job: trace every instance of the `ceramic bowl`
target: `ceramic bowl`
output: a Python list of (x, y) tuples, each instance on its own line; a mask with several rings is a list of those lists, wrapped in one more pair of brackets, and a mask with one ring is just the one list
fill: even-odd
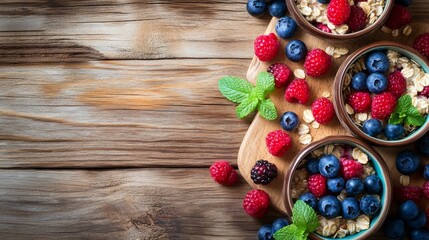
[[(355, 148), (358, 148), (368, 155), (374, 169), (381, 180), (383, 189), (380, 195), (381, 199), (380, 202), (382, 206), (378, 214), (371, 219), (370, 228), (355, 234), (338, 239), (347, 240), (367, 239), (379, 230), (388, 213), (392, 196), (392, 187), (388, 168), (380, 154), (369, 145), (362, 140), (349, 136), (330, 136), (312, 143), (300, 151), (293, 160), (285, 176), (283, 192), (283, 198), (286, 211), (289, 216), (291, 216), (293, 204), (292, 195), (292, 181), (295, 171), (300, 168), (305, 166), (305, 162), (312, 152), (315, 150), (330, 144), (345, 144)], [(330, 240), (335, 238), (325, 237), (315, 233), (309, 235), (309, 239), (315, 239)]]

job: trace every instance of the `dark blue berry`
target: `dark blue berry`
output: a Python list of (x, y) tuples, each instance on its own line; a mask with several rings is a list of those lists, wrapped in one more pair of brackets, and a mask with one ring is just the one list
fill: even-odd
[(382, 131), (383, 130), (381, 121), (380, 121), (376, 119), (368, 119), (370, 120), (366, 120), (363, 124), (363, 126), (362, 128), (364, 132), (365, 133), (370, 136), (373, 137), (375, 137), (381, 133)]
[(386, 236), (390, 239), (400, 239), (404, 238), (405, 234), (405, 225), (403, 220), (398, 218), (393, 218), (395, 219), (388, 219), (384, 222), (383, 227), (383, 231)]
[(275, 28), (277, 35), (284, 39), (293, 37), (295, 34), (297, 27), (295, 20), (287, 16), (280, 18), (277, 22)]
[(373, 174), (368, 176), (364, 179), (364, 185), (367, 192), (372, 193), (378, 193), (381, 191), (382, 187), (382, 182), (380, 178), (376, 175)]
[(325, 155), (320, 159), (319, 164), (319, 173), (325, 177), (330, 178), (337, 176), (339, 172), (340, 168), (340, 162), (338, 159), (338, 158), (331, 154), (327, 154), (329, 155)]
[(360, 208), (362, 212), (366, 214), (371, 216), (378, 212), (380, 208), (380, 203), (379, 199), (374, 196), (370, 195), (366, 195), (362, 197), (360, 201)]
[(374, 53), (370, 53), (365, 62), (366, 69), (372, 73), (376, 73), (374, 72), (381, 73), (386, 73), (389, 67), (389, 61), (386, 55), (387, 54), (385, 54), (381, 52), (372, 52)]
[(411, 6), (412, 0), (395, 0), (395, 3), (402, 5), (406, 7), (408, 7), (410, 4)]
[(287, 9), (286, 2), (283, 0), (274, 0), (269, 3), (268, 8), (270, 15), (274, 17), (280, 18), (284, 16), (285, 16)]
[(341, 204), (339, 200), (334, 196), (330, 195), (328, 195), (323, 197), (319, 200), (318, 207), (319, 213), (323, 216), (330, 219), (341, 215)]
[(310, 158), (306, 163), (306, 170), (311, 174), (319, 173), (319, 159), (315, 158)]
[(313, 194), (309, 192), (303, 194), (298, 198), (303, 201), (315, 210), (317, 210), (318, 205), (318, 201), (314, 194)]
[(327, 187), (329, 191), (333, 193), (337, 193), (341, 192), (345, 185), (345, 181), (342, 177), (338, 176), (337, 177), (331, 178), (330, 177), (327, 181)]
[(378, 73), (373, 73), (369, 75), (366, 82), (367, 87), (370, 92), (377, 94), (384, 92), (387, 88), (388, 84), (387, 78), (382, 74)]
[(411, 200), (408, 200), (404, 202), (399, 206), (399, 213), (402, 219), (406, 220), (410, 220), (414, 218), (419, 214), (419, 210), (418, 207), (415, 202)]
[(351, 84), (352, 89), (356, 90), (357, 91), (363, 91), (367, 90), (366, 82), (368, 75), (364, 72), (361, 72), (357, 73), (352, 77)]
[(317, 0), (318, 2), (324, 4), (328, 4), (331, 0)]
[(400, 139), (404, 137), (405, 130), (403, 126), (400, 124), (387, 124), (385, 127), (384, 131), (385, 135), (388, 140), (396, 140)]
[(414, 173), (418, 170), (418, 168), (420, 165), (420, 158), (412, 151), (408, 150), (404, 150), (397, 155), (396, 162), (396, 167), (398, 171), (402, 174), (406, 175), (410, 175)]
[(271, 229), (272, 227), (272, 232), (273, 234), (280, 229), (288, 225), (289, 225), (289, 223), (287, 219), (281, 218), (279, 218), (275, 220), (272, 224)]
[(272, 229), (270, 225), (264, 225), (259, 229), (258, 234), (258, 239), (261, 240), (274, 240), (273, 235)]
[(299, 118), (296, 113), (289, 111), (283, 114), (280, 119), (280, 123), (282, 128), (287, 131), (291, 131), (295, 129), (298, 125), (300, 121), (299, 122)]
[(249, 14), (255, 17), (259, 17), (265, 14), (268, 8), (267, 4), (266, 4), (265, 0), (248, 0), (246, 8)]
[(407, 225), (411, 228), (414, 229), (418, 229), (422, 228), (426, 225), (426, 221), (427, 221), (425, 213), (423, 211), (419, 211), (418, 215), (414, 218), (409, 220), (406, 220)]
[(419, 150), (423, 155), (428, 156), (429, 156), (429, 134), (427, 134), (424, 136), (418, 141), (417, 146)]
[(423, 175), (425, 179), (425, 180), (429, 180), (429, 164), (426, 164), (424, 167), (424, 171)]
[(356, 195), (362, 193), (364, 189), (364, 185), (361, 179), (356, 177), (348, 180), (347, 181), (345, 185), (346, 193), (349, 195)]
[(344, 218), (347, 219), (354, 219), (358, 217), (360, 212), (359, 203), (359, 202), (356, 198), (352, 197), (346, 197), (342, 202), (342, 213)]
[(413, 240), (425, 240), (429, 239), (429, 230), (423, 229), (418, 229), (416, 230), (412, 230), (410, 234), (410, 239)]
[(307, 49), (305, 44), (302, 41), (298, 40), (292, 40), (286, 45), (285, 52), (288, 59), (294, 62), (297, 62), (302, 60), (306, 57), (307, 53)]

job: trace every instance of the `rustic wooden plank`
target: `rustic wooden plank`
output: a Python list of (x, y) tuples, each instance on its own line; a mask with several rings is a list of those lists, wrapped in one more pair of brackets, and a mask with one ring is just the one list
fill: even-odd
[(241, 207), (243, 197), (251, 188), (243, 180), (233, 187), (223, 187), (211, 180), (207, 168), (203, 169), (143, 169), (137, 170), (129, 169), (105, 171), (86, 171), (4, 170), (0, 171), (0, 232), (0, 239), (199, 239), (255, 239), (259, 227), (263, 224), (269, 223), (281, 215), (272, 209), (263, 220), (256, 220), (247, 215)]
[(238, 152), (239, 146), (251, 120), (241, 121), (236, 118), (234, 105), (221, 96), (217, 89), (217, 80), (223, 75), (238, 75), (244, 77), (249, 60), (169, 60), (147, 61), (116, 61), (92, 62), (79, 64), (23, 65), (0, 66), (0, 167), (41, 167), (45, 168), (58, 167), (109, 167), (142, 166), (209, 166), (214, 159), (224, 158), (234, 159)]

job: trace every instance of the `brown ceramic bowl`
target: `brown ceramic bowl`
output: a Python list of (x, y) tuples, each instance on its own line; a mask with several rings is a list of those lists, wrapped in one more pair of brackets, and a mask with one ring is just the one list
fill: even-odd
[[(367, 239), (372, 235), (378, 231), (387, 216), (392, 198), (392, 189), (388, 167), (378, 152), (369, 145), (361, 140), (350, 136), (330, 136), (321, 140), (314, 142), (306, 147), (298, 153), (292, 162), (285, 176), (282, 196), (283, 196), (285, 208), (288, 215), (291, 216), (293, 204), (291, 197), (292, 180), (296, 169), (303, 167), (308, 156), (315, 150), (326, 145), (333, 144), (346, 144), (360, 149), (367, 154), (377, 174), (381, 178), (383, 190), (381, 194), (380, 193), (382, 207), (377, 216), (372, 217), (369, 230), (364, 230), (358, 233), (341, 238), (343, 240), (360, 240)], [(311, 233), (308, 238), (318, 240), (320, 239), (325, 240), (330, 240), (334, 238), (324, 237), (315, 233)]]
[(376, 145), (387, 147), (393, 147), (402, 146), (413, 143), (423, 136), (429, 129), (429, 122), (427, 119), (425, 124), (414, 131), (404, 138), (397, 140), (385, 140), (370, 136), (364, 133), (353, 121), (347, 113), (345, 109), (345, 101), (342, 87), (344, 83), (344, 77), (351, 66), (356, 60), (368, 53), (375, 50), (393, 50), (398, 52), (402, 55), (407, 57), (413, 60), (422, 67), (425, 72), (429, 73), (429, 62), (415, 50), (407, 46), (398, 43), (385, 41), (382, 41), (373, 43), (357, 50), (349, 56), (346, 59), (339, 68), (336, 75), (333, 88), (334, 96), (334, 105), (337, 116), (343, 127), (349, 130), (352, 134)]
[(356, 39), (366, 35), (382, 27), (384, 23), (387, 19), (392, 8), (394, 4), (394, 0), (386, 0), (385, 5), (383, 12), (375, 22), (371, 25), (359, 31), (347, 34), (335, 34), (324, 32), (317, 28), (308, 21), (298, 9), (295, 3), (295, 0), (286, 0), (287, 7), (292, 16), (300, 27), (310, 34), (314, 36), (325, 38), (330, 40), (343, 41), (348, 41)]

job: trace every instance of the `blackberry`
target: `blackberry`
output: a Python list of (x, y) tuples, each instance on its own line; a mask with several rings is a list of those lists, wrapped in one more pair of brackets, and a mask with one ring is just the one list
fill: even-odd
[(251, 178), (255, 184), (260, 184), (265, 185), (271, 182), (277, 175), (277, 169), (276, 165), (268, 162), (269, 161), (263, 160), (258, 160), (253, 167), (251, 171)]

